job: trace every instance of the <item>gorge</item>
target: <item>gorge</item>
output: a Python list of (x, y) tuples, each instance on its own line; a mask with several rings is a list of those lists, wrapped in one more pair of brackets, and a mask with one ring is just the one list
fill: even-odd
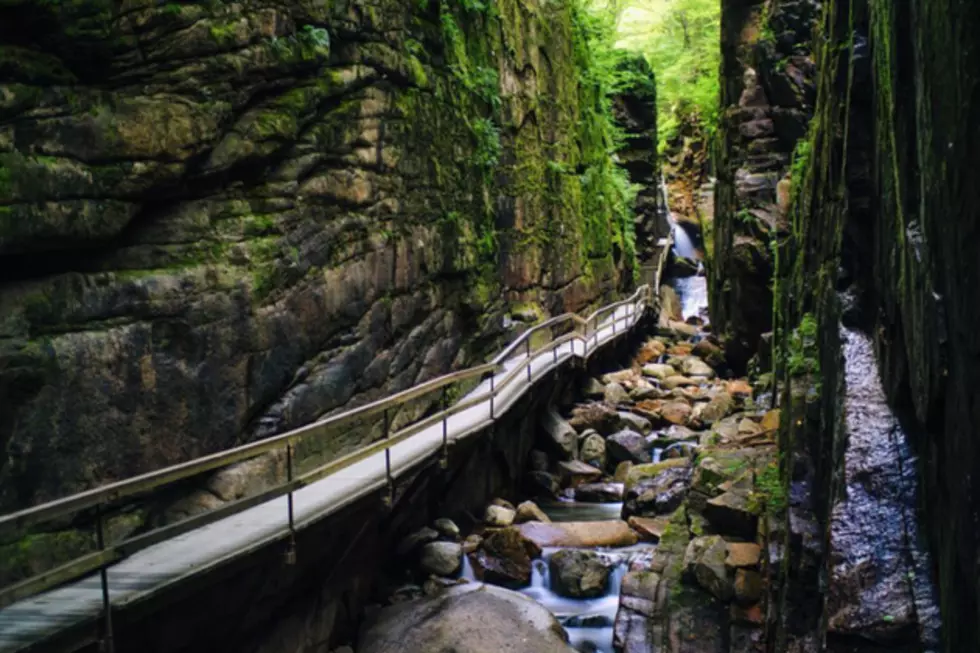
[(980, 4), (964, 0), (181, 0), (0, 0), (0, 651), (395, 653), (408, 651), (606, 653), (960, 653), (980, 650), (980, 453), (977, 379), (980, 189), (969, 177), (980, 152)]

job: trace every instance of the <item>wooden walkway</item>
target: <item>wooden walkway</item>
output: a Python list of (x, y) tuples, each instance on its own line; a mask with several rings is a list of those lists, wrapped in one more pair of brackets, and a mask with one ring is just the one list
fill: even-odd
[[(128, 604), (153, 596), (175, 582), (211, 569), (289, 536), (286, 496), (281, 496), (142, 550), (107, 568), (109, 595), (114, 612), (125, 608)], [(103, 594), (99, 572), (82, 579), (0, 609), (0, 653), (43, 650), (46, 640), (68, 628), (78, 628), (90, 623), (92, 632), (96, 632), (96, 621), (102, 618)], [(577, 336), (553, 348), (544, 349), (527, 359), (519, 358), (502, 363), (505, 373), (519, 367), (529, 367), (530, 375), (520, 374), (494, 395), (493, 415), (499, 418), (542, 377), (576, 359), (588, 358), (631, 329), (642, 319), (645, 308), (642, 304), (617, 308), (587, 336)], [(293, 493), (295, 529), (330, 516), (352, 502), (387, 486), (385, 451), (381, 451)], [(396, 477), (439, 454), (443, 444), (443, 425), (441, 420), (390, 448), (392, 475)], [(447, 417), (448, 440), (457, 441), (480, 431), (492, 422), (490, 400), (475, 404)], [(488, 393), (491, 381), (486, 380), (457, 403)]]

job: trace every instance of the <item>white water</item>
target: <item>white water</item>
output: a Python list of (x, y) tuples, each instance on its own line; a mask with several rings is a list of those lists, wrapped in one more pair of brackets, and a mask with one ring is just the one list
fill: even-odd
[(674, 218), (673, 214), (670, 210), (667, 190), (665, 180), (661, 177), (661, 191), (665, 215), (670, 223), (673, 236), (673, 252), (675, 256), (699, 260), (699, 274), (695, 276), (671, 279), (669, 283), (677, 293), (681, 302), (683, 318), (699, 317), (706, 318), (708, 303), (708, 297), (706, 277), (702, 275), (703, 267), (700, 263), (700, 255), (690, 235)]

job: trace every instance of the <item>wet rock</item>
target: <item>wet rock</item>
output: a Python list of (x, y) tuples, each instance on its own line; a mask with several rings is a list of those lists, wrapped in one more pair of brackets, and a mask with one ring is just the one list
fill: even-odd
[(491, 533), (483, 540), (471, 559), (476, 577), (481, 580), (508, 587), (524, 587), (531, 581), (531, 560), (540, 556), (541, 549), (534, 541), (524, 536), (521, 529), (534, 525), (546, 526), (538, 522), (529, 522), (517, 527), (508, 527)]
[(594, 402), (577, 406), (573, 409), (569, 423), (576, 431), (581, 432), (587, 429), (593, 429), (602, 435), (607, 436), (613, 433), (621, 427), (621, 420), (617, 411), (601, 403)]
[(548, 523), (552, 522), (545, 512), (535, 503), (531, 501), (525, 501), (518, 505), (515, 518), (515, 524), (521, 524), (533, 521)]
[(384, 608), (367, 620), (358, 637), (359, 653), (404, 653), (408, 651), (452, 651), (456, 653), (498, 653), (505, 650), (514, 653), (576, 653), (567, 643), (567, 636), (555, 617), (542, 605), (518, 593), (484, 584), (470, 583), (450, 588), (432, 597)]
[(647, 383), (640, 383), (634, 388), (630, 390), (630, 397), (635, 401), (641, 401), (651, 399), (659, 399), (664, 397), (664, 392), (651, 384)]
[(679, 442), (685, 441), (690, 442), (696, 442), (699, 436), (695, 431), (682, 425), (671, 425), (667, 430), (662, 433), (658, 439), (665, 446)]
[(628, 389), (634, 385), (641, 378), (639, 374), (632, 369), (630, 368), (604, 374), (601, 378), (602, 382), (607, 385), (612, 384), (617, 384), (623, 387), (623, 389)]
[(645, 376), (662, 381), (677, 374), (677, 370), (670, 365), (664, 364), (651, 363), (643, 366), (642, 371)]
[(718, 487), (730, 479), (731, 477), (728, 471), (715, 459), (709, 456), (705, 456), (699, 460), (694, 472), (692, 483), (692, 487), (705, 494), (712, 497), (721, 493)]
[(638, 542), (638, 537), (624, 520), (608, 520), (606, 521), (574, 522), (558, 522), (547, 524), (532, 522), (520, 525), (521, 533), (539, 547), (564, 547), (575, 548), (632, 546)]
[(761, 433), (764, 431), (757, 422), (748, 418), (744, 418), (739, 422), (738, 429), (738, 436), (753, 436)]
[(651, 453), (644, 437), (635, 431), (625, 429), (610, 436), (606, 442), (607, 451), (610, 459), (614, 462), (630, 461), (636, 463), (649, 463), (652, 459)]
[(727, 552), (724, 540), (718, 535), (696, 537), (688, 545), (684, 558), (684, 566), (688, 575), (692, 578), (702, 587), (710, 592), (717, 598), (724, 601), (730, 600), (734, 594), (732, 581), (728, 576), (725, 561)]
[(658, 332), (671, 337), (690, 338), (694, 337), (698, 335), (698, 327), (686, 323), (682, 321), (669, 320), (665, 325), (658, 327)]
[(689, 258), (681, 257), (672, 257), (668, 263), (668, 274), (673, 277), (688, 277), (697, 275), (699, 267), (697, 261)]
[(459, 538), (460, 534), (460, 530), (456, 524), (451, 520), (447, 518), (438, 518), (433, 523), (433, 527), (439, 532), (441, 536), (455, 540)]
[(470, 554), (477, 550), (482, 542), (483, 538), (481, 535), (474, 533), (467, 536), (462, 543), (462, 550), (464, 554)]
[(662, 452), (662, 460), (685, 459), (693, 459), (697, 454), (698, 450), (698, 446), (692, 443), (684, 442), (680, 442), (671, 445)]
[(663, 284), (659, 290), (661, 309), (661, 319), (666, 325), (673, 321), (679, 322), (683, 321), (683, 307), (680, 299), (676, 291), (669, 285)]
[(580, 502), (601, 503), (616, 503), (622, 501), (624, 490), (624, 483), (591, 483), (579, 485), (575, 490), (575, 500)]
[(588, 399), (597, 400), (604, 398), (605, 388), (604, 384), (594, 378), (589, 377), (586, 381), (582, 389), (582, 395)]
[(624, 653), (649, 653), (662, 650), (664, 638), (663, 626), (661, 622), (669, 596), (669, 585), (663, 579), (660, 574), (645, 570), (631, 570), (624, 577), (621, 589), (620, 600), (614, 627), (614, 640), (615, 650)]
[(727, 416), (734, 408), (734, 402), (731, 396), (726, 392), (720, 392), (714, 396), (700, 412), (699, 417), (702, 422), (709, 425)]
[(558, 479), (553, 475), (544, 471), (531, 471), (525, 477), (525, 486), (529, 495), (538, 497), (543, 496), (553, 498), (557, 497), (560, 487)]
[(673, 357), (680, 357), (682, 358), (691, 355), (693, 348), (693, 344), (688, 342), (678, 343), (668, 348), (667, 355)]
[(572, 598), (594, 598), (605, 594), (610, 574), (610, 567), (596, 552), (576, 549), (564, 549), (554, 553), (549, 560), (549, 567), (553, 590), (561, 596)]
[(669, 516), (664, 516), (653, 518), (634, 516), (628, 518), (628, 524), (639, 533), (642, 539), (655, 542), (659, 541), (670, 522)]
[(580, 484), (595, 481), (602, 477), (602, 471), (599, 469), (581, 461), (562, 461), (558, 466), (563, 487), (575, 487)]
[(503, 527), (510, 526), (514, 521), (516, 515), (516, 511), (503, 506), (491, 505), (485, 510), (484, 521), (488, 526), (497, 527)]
[(754, 543), (728, 543), (728, 554), (726, 560), (726, 565), (730, 568), (734, 569), (739, 568), (750, 568), (755, 567), (759, 564), (761, 557), (761, 549), (759, 545)]
[(709, 365), (716, 368), (724, 364), (725, 360), (723, 349), (716, 342), (709, 338), (704, 338), (694, 346), (691, 353), (705, 361)]
[(780, 420), (781, 412), (778, 408), (765, 413), (760, 423), (762, 430), (768, 432), (773, 432), (777, 431), (780, 425)]
[(422, 548), (420, 554), (419, 565), (424, 572), (440, 576), (449, 576), (454, 574), (461, 568), (461, 560), (463, 552), (460, 543), (438, 541), (425, 544)]
[(735, 573), (734, 584), (734, 594), (736, 601), (744, 605), (756, 603), (762, 598), (763, 590), (763, 582), (762, 577), (757, 571), (745, 569), (737, 569)]
[(709, 379), (714, 378), (715, 374), (714, 369), (701, 359), (695, 356), (688, 356), (682, 359), (680, 370), (685, 376), (696, 379)]
[(661, 469), (655, 476), (628, 483), (624, 497), (623, 516), (627, 518), (634, 515), (650, 517), (672, 513), (683, 503), (689, 489), (691, 473), (690, 466), (672, 466)]
[(620, 411), (619, 415), (625, 427), (641, 434), (646, 434), (650, 432), (652, 428), (651, 421), (639, 415), (630, 412)]
[(642, 365), (658, 359), (666, 352), (666, 346), (662, 341), (654, 339), (650, 339), (642, 346), (636, 357), (637, 362)]
[(396, 548), (396, 554), (401, 557), (408, 556), (412, 554), (425, 544), (436, 541), (439, 536), (439, 532), (432, 528), (425, 527), (407, 536), (400, 542)]
[(661, 416), (666, 422), (677, 425), (683, 425), (689, 422), (692, 412), (691, 405), (683, 401), (673, 401), (664, 404), (660, 411)]
[(561, 417), (553, 407), (548, 407), (541, 419), (542, 429), (547, 436), (548, 449), (557, 456), (568, 461), (577, 457), (577, 431), (570, 424)]
[(731, 490), (709, 500), (704, 509), (703, 514), (709, 520), (719, 533), (736, 536), (746, 539), (753, 539), (756, 535), (758, 518), (749, 508), (748, 492), (744, 490)]
[(606, 451), (606, 440), (594, 432), (584, 439), (580, 446), (580, 458), (588, 464), (600, 469), (605, 468), (607, 456)]
[(628, 403), (630, 398), (628, 393), (623, 386), (617, 383), (611, 383), (605, 386), (603, 399), (608, 405), (615, 406), (624, 403)]
[(697, 386), (698, 382), (690, 378), (677, 374), (675, 374), (663, 380), (661, 386), (668, 390), (672, 390), (679, 387), (688, 386)]
[(623, 461), (616, 465), (614, 476), (614, 481), (625, 483), (626, 481), (633, 463), (629, 461)]

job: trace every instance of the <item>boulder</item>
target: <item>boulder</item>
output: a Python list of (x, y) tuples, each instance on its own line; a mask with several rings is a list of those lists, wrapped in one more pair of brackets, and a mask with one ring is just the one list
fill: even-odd
[(666, 352), (668, 356), (674, 356), (685, 357), (690, 355), (693, 349), (693, 344), (689, 342), (684, 342), (682, 343), (678, 343), (670, 347)]
[(599, 469), (581, 461), (563, 461), (558, 465), (561, 482), (564, 487), (575, 487), (580, 484), (595, 481), (602, 477), (602, 471)]
[(659, 541), (670, 522), (669, 516), (664, 516), (653, 518), (634, 516), (628, 518), (628, 524), (639, 534), (642, 539), (655, 542)]
[(714, 396), (702, 410), (699, 415), (700, 420), (705, 424), (709, 425), (727, 416), (734, 408), (734, 402), (731, 396), (726, 392), (720, 392)]
[(660, 413), (665, 421), (672, 424), (681, 425), (687, 424), (691, 418), (692, 410), (691, 405), (684, 401), (672, 401), (664, 404), (661, 408)]
[(662, 284), (659, 291), (660, 299), (660, 313), (661, 319), (667, 323), (671, 321), (683, 321), (683, 309), (681, 301), (675, 289), (666, 284)]
[(714, 378), (715, 374), (714, 369), (700, 358), (696, 356), (687, 356), (682, 359), (680, 370), (685, 376), (693, 378), (709, 379)]
[(733, 584), (724, 565), (727, 552), (726, 545), (723, 539), (717, 535), (694, 538), (688, 545), (684, 558), (684, 566), (689, 578), (694, 580), (702, 587), (707, 590), (717, 598), (724, 601), (730, 600), (734, 594)]
[(447, 518), (438, 518), (433, 523), (433, 527), (439, 532), (441, 536), (455, 540), (459, 538), (460, 534), (460, 530), (456, 524), (451, 520)]
[(577, 434), (575, 429), (557, 413), (553, 407), (549, 407), (541, 417), (541, 427), (547, 437), (548, 448), (556, 455), (562, 459), (569, 460), (576, 458), (577, 450)]
[(605, 468), (607, 459), (606, 446), (606, 440), (596, 433), (593, 432), (582, 440), (580, 447), (580, 458), (588, 464), (600, 469)]
[(610, 573), (610, 565), (601, 558), (597, 552), (577, 549), (564, 549), (554, 553), (549, 560), (549, 566), (552, 589), (561, 596), (572, 598), (595, 598), (603, 595), (607, 589)]
[(510, 527), (492, 532), (481, 542), (479, 547), (471, 556), (474, 572), (478, 579), (508, 587), (524, 587), (530, 582), (532, 559), (540, 556), (541, 548), (532, 540), (524, 536), (521, 529), (540, 522), (529, 522), (518, 527)]
[(754, 604), (761, 600), (763, 592), (763, 580), (761, 574), (757, 571), (746, 569), (737, 569), (735, 573), (734, 584), (734, 594), (735, 598), (740, 604), (747, 605)]
[(664, 324), (658, 327), (658, 333), (672, 337), (679, 338), (692, 338), (698, 336), (698, 327), (678, 320), (669, 320)]
[(697, 442), (699, 438), (698, 433), (691, 429), (682, 425), (672, 424), (669, 428), (661, 433), (658, 440), (664, 446), (684, 441), (691, 442)]
[(439, 538), (439, 532), (432, 528), (425, 527), (403, 538), (396, 548), (396, 554), (400, 557), (408, 556), (414, 553), (425, 544), (435, 541)]
[(763, 430), (757, 422), (748, 418), (743, 418), (738, 425), (738, 436), (752, 436), (757, 435), (763, 432)]
[(745, 379), (736, 379), (725, 383), (725, 388), (728, 393), (734, 397), (744, 399), (751, 398), (753, 393), (752, 387)]
[(429, 651), (452, 651), (456, 653), (497, 653), (504, 651), (515, 653), (576, 653), (567, 642), (567, 635), (553, 614), (540, 604), (516, 592), (479, 583), (469, 583), (450, 588), (433, 596), (384, 608), (366, 620), (358, 639), (358, 653), (397, 653)]
[(625, 483), (633, 463), (629, 461), (623, 461), (616, 465), (614, 476), (614, 481)]
[(724, 364), (725, 360), (724, 352), (720, 345), (710, 338), (704, 338), (697, 343), (692, 350), (692, 354), (699, 357), (711, 366), (716, 368)]
[(636, 357), (636, 361), (641, 365), (654, 361), (663, 356), (666, 350), (666, 346), (664, 342), (656, 339), (650, 339), (641, 347)]
[(642, 382), (637, 384), (634, 388), (629, 391), (631, 399), (635, 401), (641, 401), (651, 399), (661, 399), (664, 395), (664, 391), (654, 386), (648, 382)]
[(436, 541), (423, 545), (420, 554), (419, 565), (424, 572), (440, 576), (450, 576), (454, 574), (460, 569), (463, 550), (460, 544), (453, 542)]
[(711, 497), (716, 496), (722, 492), (718, 489), (720, 485), (731, 479), (730, 473), (714, 458), (710, 456), (706, 456), (701, 458), (695, 468), (692, 483), (692, 487), (705, 494)]
[(607, 520), (605, 521), (573, 522), (559, 522), (548, 524), (529, 522), (520, 526), (521, 533), (539, 547), (559, 547), (578, 548), (601, 547), (619, 547), (632, 546), (638, 542), (638, 537), (624, 520)]
[(661, 382), (662, 387), (668, 390), (672, 390), (679, 387), (686, 386), (694, 386), (698, 385), (698, 381), (692, 379), (679, 374), (675, 374), (668, 377)]
[(638, 433), (629, 429), (625, 429), (610, 436), (606, 442), (607, 451), (610, 459), (614, 462), (628, 461), (638, 463), (649, 463), (653, 459), (645, 437)]
[(605, 385), (595, 378), (590, 377), (585, 382), (582, 389), (582, 395), (588, 399), (597, 400), (604, 398), (605, 389)]
[(698, 449), (698, 445), (687, 442), (677, 442), (664, 449), (661, 456), (663, 460), (682, 459), (692, 459), (697, 455)]
[(588, 429), (592, 429), (605, 436), (612, 434), (621, 427), (621, 418), (616, 410), (601, 403), (593, 402), (576, 406), (572, 411), (572, 415), (568, 422), (576, 431), (582, 432)]
[(620, 410), (619, 415), (623, 423), (627, 429), (631, 429), (642, 434), (646, 434), (650, 432), (652, 428), (650, 420), (631, 412), (621, 411)]
[(491, 505), (485, 510), (484, 521), (488, 526), (497, 527), (504, 527), (512, 525), (516, 515), (516, 511), (503, 506), (495, 505)]
[(689, 466), (682, 467), (668, 467), (663, 469), (652, 478), (646, 478), (627, 485), (624, 497), (623, 514), (625, 518), (636, 515), (649, 517), (671, 513), (682, 504), (690, 486), (691, 471)]
[(626, 390), (632, 386), (641, 378), (639, 374), (631, 368), (621, 370), (605, 374), (601, 378), (603, 384), (618, 384)]
[(544, 471), (532, 471), (525, 475), (525, 488), (530, 496), (556, 498), (560, 489), (560, 485), (558, 479), (553, 475)]
[(758, 544), (746, 542), (747, 543), (729, 543), (726, 561), (726, 566), (733, 569), (738, 568), (754, 568), (759, 564), (761, 557), (761, 549)]
[(780, 425), (781, 410), (776, 409), (766, 412), (761, 421), (760, 425), (763, 431), (769, 432), (773, 432), (777, 431)]
[(580, 485), (575, 488), (575, 500), (580, 502), (599, 503), (616, 503), (622, 501), (624, 490), (624, 483), (590, 483)]
[(677, 374), (677, 370), (670, 365), (664, 364), (651, 363), (643, 366), (642, 371), (645, 376), (662, 381)]
[(538, 505), (532, 501), (525, 501), (518, 505), (515, 518), (515, 523), (520, 524), (533, 521), (537, 521), (547, 523), (551, 523), (550, 519)]
[(630, 396), (624, 387), (618, 383), (610, 383), (605, 386), (603, 398), (604, 402), (611, 406), (616, 406), (630, 401)]
[(719, 533), (740, 537), (747, 540), (753, 539), (757, 534), (758, 517), (749, 507), (748, 490), (733, 489), (709, 500), (704, 509), (703, 514), (712, 524)]
[(477, 550), (482, 542), (483, 538), (480, 534), (472, 533), (465, 538), (462, 544), (462, 550), (464, 554), (470, 554)]

